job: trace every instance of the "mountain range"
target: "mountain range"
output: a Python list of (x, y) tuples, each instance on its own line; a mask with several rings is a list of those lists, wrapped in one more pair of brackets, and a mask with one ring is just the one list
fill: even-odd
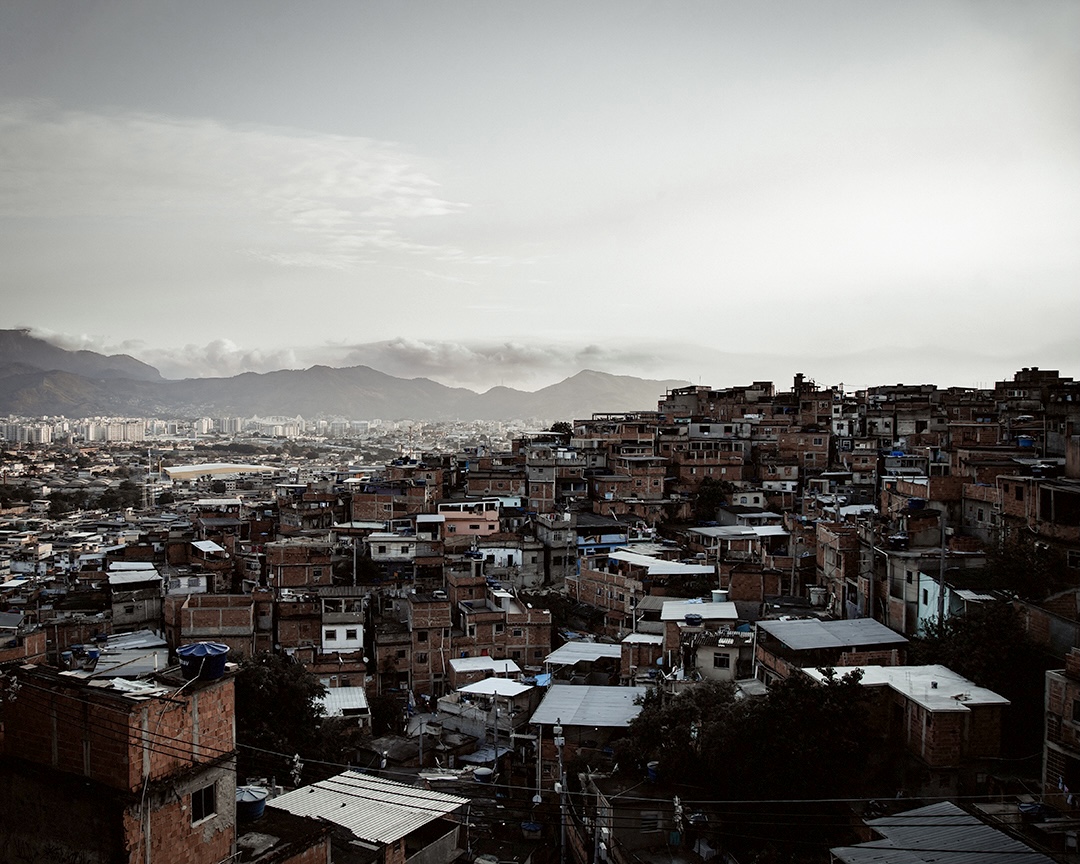
[(338, 416), (352, 419), (507, 420), (518, 418), (575, 419), (596, 413), (653, 410), (666, 389), (687, 385), (685, 381), (644, 379), (585, 370), (558, 383), (533, 392), (498, 386), (483, 393), (443, 385), (426, 378), (397, 378), (363, 365), (344, 368), (316, 366), (306, 369), (242, 374), (225, 378), (164, 379), (157, 369), (128, 355), (104, 355), (89, 351), (68, 351), (20, 330), (0, 330), (0, 413), (24, 416), (61, 415), (74, 418), (93, 416), (303, 416), (307, 418)]

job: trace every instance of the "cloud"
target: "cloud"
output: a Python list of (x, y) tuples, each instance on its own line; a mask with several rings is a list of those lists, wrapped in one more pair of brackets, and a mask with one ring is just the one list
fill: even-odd
[(427, 377), (443, 383), (483, 390), (495, 385), (532, 389), (548, 385), (587, 368), (616, 373), (637, 374), (662, 364), (661, 354), (647, 350), (634, 350), (596, 345), (580, 346), (547, 341), (467, 342), (397, 338), (390, 340), (342, 347), (341, 362), (347, 365), (366, 365), (400, 377)]
[(369, 263), (374, 256), (420, 256), (447, 262), (484, 262), (485, 256), (472, 256), (457, 245), (425, 242), (417, 238), (424, 220), (460, 215), (468, 205), (441, 197), (439, 185), (419, 159), (391, 143), (366, 138), (318, 134), (289, 129), (231, 125), (207, 119), (123, 113), (109, 115), (60, 110), (42, 103), (0, 103), (0, 215), (19, 218), (106, 219), (113, 225), (128, 220), (174, 227), (180, 244), (186, 232), (200, 230), (242, 242), (238, 251), (279, 266), (344, 268)]

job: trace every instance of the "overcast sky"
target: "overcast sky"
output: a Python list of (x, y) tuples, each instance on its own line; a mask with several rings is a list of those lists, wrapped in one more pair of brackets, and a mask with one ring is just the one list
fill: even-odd
[(132, 353), (173, 377), (356, 362), (480, 389), (499, 383), (533, 389), (584, 368), (726, 386), (769, 377), (786, 386), (796, 370), (823, 382), (985, 384), (1030, 364), (1080, 376), (1080, 3), (913, 0), (838, 2), (598, 2), (360, 2), (4, 0), (0, 8), (0, 327), (29, 326), (63, 345)]

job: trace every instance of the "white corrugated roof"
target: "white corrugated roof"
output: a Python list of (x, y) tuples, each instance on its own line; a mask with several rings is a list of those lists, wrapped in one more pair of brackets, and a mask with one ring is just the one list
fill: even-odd
[(544, 663), (559, 665), (572, 665), (582, 661), (594, 661), (605, 657), (612, 658), (621, 658), (621, 645), (590, 642), (568, 642), (547, 656)]
[(657, 575), (664, 575), (685, 574), (690, 575), (715, 573), (715, 567), (711, 565), (684, 564), (679, 562), (660, 559), (630, 551), (626, 549), (617, 549), (607, 554), (609, 558), (647, 569), (650, 574)]
[(560, 723), (564, 726), (616, 727), (625, 728), (642, 710), (641, 704), (647, 691), (647, 687), (557, 685), (550, 687), (544, 699), (531, 718), (530, 723), (550, 725)]
[(192, 541), (192, 545), (200, 551), (206, 553), (213, 553), (226, 552), (225, 548), (213, 541), (209, 540), (202, 540), (198, 541)]
[(368, 706), (366, 691), (364, 687), (345, 686), (347, 687), (330, 687), (326, 689), (326, 693), (317, 699), (323, 706), (327, 716), (341, 716), (344, 711), (366, 710)]
[(976, 591), (968, 589), (960, 589), (955, 591), (957, 596), (966, 601), (992, 601), (996, 599), (993, 595), (983, 592)]
[(155, 565), (151, 562), (147, 561), (114, 561), (109, 563), (108, 569), (110, 572), (123, 571), (141, 571), (145, 570), (156, 571)]
[(139, 570), (123, 572), (113, 572), (108, 575), (108, 585), (113, 586), (153, 582), (160, 582), (161, 577), (154, 569), (148, 570)]
[(346, 771), (329, 779), (279, 796), (267, 802), (267, 806), (302, 816), (325, 819), (348, 830), (358, 839), (378, 843), (393, 843), (432, 821), (453, 812), (468, 803), (468, 799), (432, 791), (353, 771)]
[(457, 689), (459, 692), (482, 695), (496, 695), (506, 697), (516, 696), (528, 690), (532, 689), (531, 685), (527, 685), (510, 679), (491, 677)]
[(687, 614), (693, 614), (700, 615), (703, 620), (737, 620), (739, 616), (734, 602), (696, 602), (671, 600), (664, 603), (661, 609), (661, 621), (683, 620)]
[(514, 675), (521, 673), (520, 667), (512, 660), (498, 659), (488, 656), (453, 658), (449, 661), (453, 670), (458, 673), (462, 673), (482, 671), (490, 671), (497, 674)]

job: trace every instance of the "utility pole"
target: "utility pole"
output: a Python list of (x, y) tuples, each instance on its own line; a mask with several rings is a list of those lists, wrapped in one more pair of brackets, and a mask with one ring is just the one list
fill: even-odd
[(566, 864), (566, 794), (565, 777), (563, 767), (563, 748), (565, 741), (561, 724), (561, 719), (557, 717), (557, 725), (553, 728), (554, 740), (558, 755), (558, 771), (559, 781), (556, 785), (556, 790), (560, 797), (560, 864)]
[(947, 538), (946, 533), (946, 511), (942, 510), (940, 514), (940, 553), (938, 582), (937, 615), (939, 628), (944, 623), (945, 613), (946, 568), (946, 556), (947, 552), (946, 545)]

